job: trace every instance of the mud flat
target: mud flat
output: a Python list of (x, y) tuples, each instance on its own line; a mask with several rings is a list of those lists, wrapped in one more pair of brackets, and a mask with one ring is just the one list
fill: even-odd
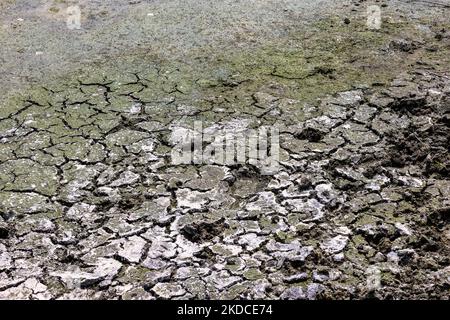
[[(17, 299), (357, 299), (373, 297), (384, 299), (428, 298), (448, 299), (450, 275), (449, 179), (450, 45), (449, 9), (445, 5), (399, 1), (379, 2), (384, 16), (381, 30), (367, 30), (366, 8), (370, 1), (349, 1), (342, 4), (285, 1), (285, 7), (249, 2), (254, 11), (240, 3), (226, 11), (217, 11), (232, 2), (224, 1), (211, 7), (191, 4), (188, 9), (202, 14), (184, 16), (176, 9), (176, 1), (146, 2), (119, 5), (93, 1), (84, 5), (105, 20), (84, 17), (86, 26), (73, 42), (51, 35), (52, 41), (26, 37), (38, 33), (36, 27), (60, 28), (66, 2), (43, 1), (48, 6), (8, 0), (2, 9), (12, 18), (3, 20), (0, 42), (7, 45), (2, 52), (3, 90), (0, 114), (0, 298)], [(197, 164), (175, 165), (171, 162), (174, 128), (190, 125), (199, 120), (211, 132), (272, 126), (280, 127), (280, 172), (264, 176), (255, 164)], [(165, 12), (174, 21), (145, 22)], [(76, 58), (70, 60), (62, 47), (70, 42)], [(191, 16), (199, 22), (181, 38)], [(223, 32), (208, 29), (212, 21), (225, 28)], [(49, 45), (40, 50), (33, 41)], [(49, 22), (34, 17), (55, 17)], [(10, 38), (22, 27), (19, 38)], [(147, 30), (154, 31), (149, 42)], [(23, 24), (31, 20), (28, 30)]]

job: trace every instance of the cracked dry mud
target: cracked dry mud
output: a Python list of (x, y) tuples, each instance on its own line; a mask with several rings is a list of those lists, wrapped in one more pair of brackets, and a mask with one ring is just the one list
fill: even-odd
[[(449, 166), (450, 74), (423, 62), (413, 64), (384, 83), (358, 85), (331, 93), (313, 93), (310, 100), (292, 95), (309, 77), (328, 84), (338, 81), (327, 73), (310, 71), (324, 70), (323, 64), (307, 70), (286, 70), (286, 63), (271, 60), (276, 66), (262, 79), (245, 69), (228, 73), (226, 68), (207, 69), (202, 76), (186, 79), (183, 67), (156, 63), (132, 72), (111, 75), (99, 72), (61, 82), (40, 86), (10, 100), (0, 110), (0, 299), (346, 299), (375, 297), (385, 299), (426, 298), (448, 298), (450, 286)], [(249, 164), (223, 165), (216, 164), (172, 165), (170, 157), (174, 127), (191, 124), (200, 119), (211, 132), (229, 128), (251, 129), (264, 125), (277, 125), (280, 129), (280, 171), (272, 176), (262, 175), (258, 168)], [(378, 45), (382, 53), (400, 51), (395, 59), (406, 60), (413, 55), (405, 42), (390, 39)], [(439, 53), (448, 53), (448, 33), (438, 31), (440, 38), (433, 34)], [(368, 284), (374, 273), (380, 276), (379, 287)], [(291, 77), (300, 71), (306, 75)]]

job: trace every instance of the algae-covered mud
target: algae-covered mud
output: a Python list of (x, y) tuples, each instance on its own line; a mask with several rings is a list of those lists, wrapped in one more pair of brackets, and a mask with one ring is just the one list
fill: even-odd
[[(449, 157), (450, 119), (450, 9), (447, 1), (276, 1), (4, 1), (0, 5), (0, 95), (0, 299), (448, 299), (450, 295)], [(172, 157), (176, 139), (188, 135), (194, 123), (199, 122), (212, 137), (224, 131), (236, 133), (265, 126), (279, 129), (279, 155), (276, 173), (266, 174), (250, 160), (237, 163), (198, 162), (174, 163)], [(81, 12), (80, 28), (70, 29), (66, 23), (68, 6), (76, 6)], [(368, 24), (368, 7), (375, 5), (381, 10), (381, 25), (375, 29)]]

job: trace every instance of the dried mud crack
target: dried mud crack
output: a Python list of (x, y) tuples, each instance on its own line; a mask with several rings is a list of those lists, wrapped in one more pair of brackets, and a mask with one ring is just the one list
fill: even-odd
[[(171, 101), (155, 104), (145, 102), (146, 77), (137, 75), (139, 89), (131, 91), (115, 82), (83, 83), (67, 90), (76, 92), (76, 98), (68, 98), (66, 93), (46, 88), (46, 96), (39, 100), (26, 100), (18, 110), (2, 117), (1, 191), (0, 254), (0, 296), (4, 298), (246, 298), (257, 299), (280, 298), (402, 298), (441, 297), (447, 295), (449, 287), (449, 192), (448, 166), (450, 86), (448, 74), (434, 75), (425, 69), (397, 79), (385, 89), (368, 88), (343, 92), (324, 98), (307, 108), (301, 107), (300, 101), (258, 93), (258, 107), (251, 104), (246, 108), (265, 114), (217, 112), (208, 102), (204, 108)], [(212, 126), (246, 126), (276, 118), (279, 125), (291, 122), (293, 105), (304, 120), (281, 129), (281, 171), (273, 176), (261, 176), (250, 165), (174, 165), (170, 164), (171, 118), (178, 123), (200, 116), (210, 119)], [(380, 271), (382, 290), (367, 290), (368, 271), (375, 269)], [(118, 99), (127, 101), (122, 109), (117, 104)]]
[[(449, 170), (450, 106), (449, 39), (448, 22), (417, 20), (412, 24), (395, 20), (401, 15), (384, 7), (391, 16), (380, 31), (367, 31), (365, 20), (353, 15), (325, 18), (300, 31), (296, 30), (268, 45), (228, 56), (228, 51), (209, 57), (208, 49), (189, 48), (197, 64), (171, 60), (157, 59), (149, 53), (118, 57), (113, 70), (90, 65), (82, 72), (69, 73), (55, 82), (45, 80), (1, 101), (0, 119), (0, 299), (429, 299), (448, 299), (450, 290), (450, 185)], [(205, 130), (214, 135), (224, 129), (236, 132), (267, 126), (280, 127), (280, 149), (279, 172), (265, 176), (255, 164), (175, 164), (170, 160), (175, 138), (188, 133), (194, 121), (202, 120)], [(283, 12), (297, 22), (296, 4)], [(366, 1), (347, 1), (353, 13)], [(4, 66), (5, 70), (14, 70), (13, 63)], [(125, 22), (118, 29), (128, 29)]]

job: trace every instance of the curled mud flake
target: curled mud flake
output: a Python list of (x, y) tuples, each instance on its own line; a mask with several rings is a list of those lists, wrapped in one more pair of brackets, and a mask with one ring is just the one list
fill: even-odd
[(338, 262), (336, 263), (340, 263), (344, 261), (345, 259), (345, 255), (342, 253), (337, 253), (339, 254), (335, 254), (333, 257), (333, 261)]
[(246, 250), (251, 251), (253, 251), (261, 246), (261, 244), (265, 242), (266, 241), (265, 237), (259, 237), (257, 234), (253, 233), (242, 235), (238, 241), (239, 245), (245, 245)]
[(303, 140), (307, 140), (310, 142), (318, 142), (329, 132), (325, 131), (322, 131), (322, 130), (310, 127), (304, 128), (301, 132), (296, 135), (296, 138)]
[(401, 52), (411, 53), (418, 48), (418, 44), (410, 40), (404, 39), (393, 39), (389, 44), (389, 49), (397, 51), (403, 51)]
[(220, 181), (222, 181), (227, 173), (227, 169), (223, 167), (213, 166), (205, 166), (200, 169), (200, 178), (191, 180), (186, 183), (185, 186), (192, 189), (197, 190), (202, 190), (204, 191), (213, 189), (217, 187)]
[(308, 222), (315, 221), (319, 220), (323, 218), (325, 213), (324, 210), (325, 205), (321, 203), (315, 199), (293, 199), (289, 200), (285, 200), (282, 204), (291, 212), (299, 213), (303, 222)]
[(233, 285), (238, 283), (242, 281), (242, 278), (237, 276), (230, 276), (228, 272), (224, 271), (219, 271), (221, 272), (213, 272), (210, 276), (206, 277), (206, 281), (216, 288), (218, 290), (223, 290), (232, 286)]
[(287, 283), (294, 283), (306, 281), (309, 278), (307, 273), (303, 272), (301, 273), (300, 273), (289, 276), (284, 277), (284, 279), (283, 280)]
[(307, 297), (309, 300), (313, 300), (317, 299), (320, 294), (325, 290), (325, 287), (323, 285), (315, 283), (312, 283), (307, 286), (307, 294), (306, 292)]
[(354, 120), (359, 122), (366, 123), (376, 114), (377, 110), (376, 108), (367, 106), (368, 105), (364, 105), (355, 110), (353, 117)]
[(332, 184), (320, 184), (315, 187), (315, 190), (320, 201), (324, 203), (335, 202), (338, 200), (337, 198), (339, 194), (338, 194), (336, 190), (334, 189)]
[(286, 213), (286, 209), (281, 206), (277, 201), (275, 194), (271, 192), (259, 192), (253, 202), (249, 202), (246, 206), (246, 210), (261, 213), (273, 212)]
[(189, 225), (184, 226), (181, 230), (181, 234), (187, 239), (193, 242), (202, 242), (209, 241), (218, 236), (222, 234), (227, 228), (227, 224), (225, 223), (225, 219), (221, 219), (210, 223), (206, 222), (196, 223)]
[(347, 236), (339, 235), (335, 237), (328, 240), (321, 244), (321, 248), (326, 252), (330, 254), (335, 254), (345, 249), (349, 240)]
[(125, 300), (144, 300), (146, 301), (151, 300), (155, 300), (155, 297), (144, 289), (145, 288), (139, 287), (137, 288), (133, 288), (122, 293), (121, 294), (122, 299)]
[(35, 278), (29, 278), (17, 286), (9, 288), (4, 291), (0, 292), (0, 299), (14, 299), (18, 300), (31, 299), (42, 299), (47, 300), (53, 298), (47, 291), (48, 288), (38, 280)]
[(96, 217), (94, 211), (96, 207), (95, 205), (91, 205), (84, 203), (77, 203), (70, 207), (66, 214), (66, 217), (71, 220), (80, 220), (87, 221), (96, 219)]
[(285, 290), (280, 296), (281, 299), (286, 300), (305, 300), (307, 296), (305, 292), (304, 291), (303, 287), (300, 287), (294, 286)]
[(82, 271), (80, 269), (74, 268), (74, 270), (66, 271), (60, 271), (50, 272), (49, 275), (57, 278), (61, 280), (67, 289), (86, 288), (94, 285), (102, 281), (106, 276), (93, 273)]
[(168, 197), (160, 197), (151, 201), (145, 201), (142, 203), (131, 203), (132, 210), (128, 215), (128, 219), (131, 221), (135, 221), (148, 218), (156, 222), (156, 223), (165, 224), (172, 220), (172, 216), (168, 214), (168, 210), (171, 205), (171, 199)]
[(172, 239), (164, 237), (152, 237), (151, 239), (152, 243), (148, 250), (147, 256), (152, 259), (159, 258), (171, 259), (175, 257), (177, 254), (177, 246), (173, 241)]
[(342, 125), (339, 130), (346, 139), (355, 145), (361, 145), (363, 146), (368, 145), (372, 145), (378, 142), (379, 138), (376, 134), (366, 128), (355, 123), (347, 123)]
[(363, 92), (360, 90), (356, 90), (352, 91), (340, 92), (336, 97), (334, 103), (345, 106), (357, 106), (363, 99)]

